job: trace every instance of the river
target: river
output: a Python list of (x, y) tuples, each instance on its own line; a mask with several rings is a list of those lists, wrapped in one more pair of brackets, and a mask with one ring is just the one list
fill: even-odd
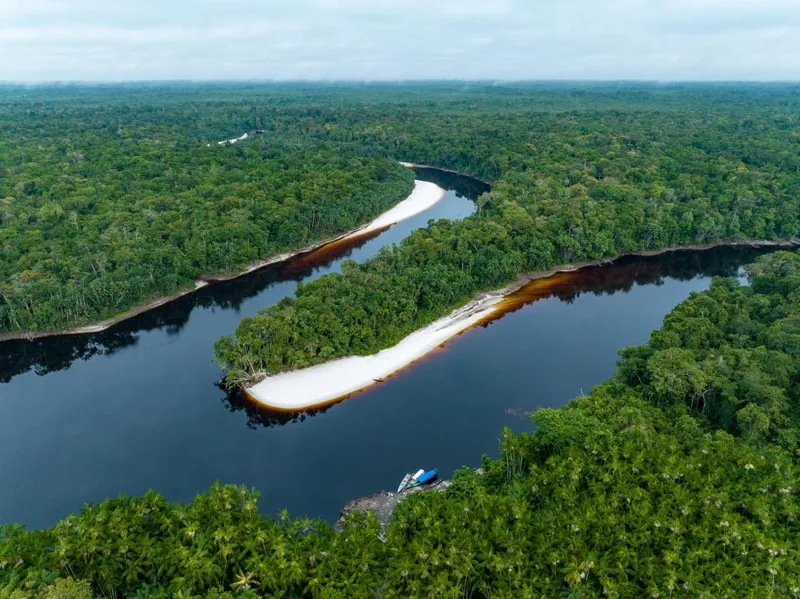
[(98, 334), (0, 343), (0, 523), (18, 522), (33, 528), (48, 526), (82, 506), (120, 493), (139, 494), (153, 487), (171, 500), (187, 501), (217, 480), (254, 487), (262, 493), (261, 508), (266, 513), (288, 508), (291, 514), (335, 519), (340, 508), (352, 498), (395, 486), (407, 470), (436, 467), (446, 476), (463, 464), (477, 465), (482, 453), (494, 454), (502, 427), (531, 430), (527, 414), (541, 406), (559, 406), (612, 374), (618, 348), (645, 341), (670, 310), (694, 290), (706, 289), (713, 275), (734, 274), (757, 254), (757, 250), (720, 248), (702, 252), (681, 252), (650, 258), (633, 258), (535, 283), (521, 308), (483, 327), (472, 329), (390, 380), (327, 409), (294, 416), (266, 412), (235, 395), (226, 395), (216, 384), (222, 374), (212, 360), (214, 339), (233, 332), (240, 319), (294, 292), (295, 284), (339, 269), (343, 259), (363, 260), (387, 243), (397, 242), (432, 218), (464, 218), (475, 209), (469, 198), (484, 189), (479, 183), (457, 176), (421, 169), (418, 176), (452, 190), (431, 209), (351, 248), (336, 248), (347, 255), (331, 256), (324, 252), (206, 288)]

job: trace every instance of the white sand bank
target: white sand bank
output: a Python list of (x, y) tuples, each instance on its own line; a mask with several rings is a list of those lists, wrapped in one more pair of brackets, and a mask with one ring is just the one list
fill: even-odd
[(410, 364), (436, 348), (449, 339), (490, 315), (502, 298), (501, 293), (474, 301), (445, 317), (410, 335), (394, 346), (369, 356), (350, 356), (308, 368), (267, 377), (259, 383), (247, 389), (248, 394), (256, 401), (271, 408), (287, 410), (297, 410), (321, 405), (376, 384), (376, 379), (383, 379)]
[(217, 142), (219, 146), (220, 145), (233, 144), (237, 142), (248, 138), (248, 133), (246, 132), (238, 138), (234, 138), (229, 140), (225, 140)]
[(361, 236), (397, 223), (416, 215), (430, 208), (441, 200), (446, 194), (446, 190), (433, 183), (417, 180), (410, 196), (379, 216), (369, 224), (346, 235), (341, 239), (348, 239)]
[(415, 181), (415, 186), (410, 196), (379, 216), (373, 221), (359, 228), (329, 240), (295, 251), (277, 255), (266, 260), (254, 263), (236, 276), (241, 276), (272, 264), (283, 262), (295, 256), (313, 251), (334, 242), (360, 237), (371, 232), (385, 228), (420, 213), (434, 205), (446, 195), (446, 190), (434, 184), (422, 181)]

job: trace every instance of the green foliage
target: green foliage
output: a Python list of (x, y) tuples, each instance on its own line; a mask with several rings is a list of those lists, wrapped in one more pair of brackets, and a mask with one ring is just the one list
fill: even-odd
[[(626, 252), (744, 240), (788, 240), (800, 236), (800, 156), (797, 97), (792, 86), (697, 86), (672, 87), (640, 86), (591, 86), (568, 90), (561, 86), (473, 87), (458, 91), (447, 86), (343, 91), (317, 96), (326, 126), (311, 127), (284, 122), (297, 135), (330, 142), (340, 148), (457, 169), (492, 181), (492, 191), (478, 198), (476, 215), (457, 223), (437, 222), (361, 265), (351, 265), (344, 273), (325, 276), (299, 289), (296, 296), (242, 321), (235, 335), (216, 345), (217, 359), (230, 371), (229, 385), (267, 374), (310, 366), (341, 356), (373, 354), (463, 304), (483, 290), (498, 288), (525, 272), (545, 270), (563, 263), (600, 260)], [(702, 381), (687, 371), (682, 383), (690, 399)], [(798, 323), (788, 322), (776, 328), (775, 344), (786, 331), (791, 340)], [(291, 108), (298, 120), (306, 109), (302, 102)], [(710, 339), (718, 332), (712, 327), (704, 332)]]
[[(73, 103), (62, 103), (54, 91), (32, 109), (29, 97), (4, 101), (0, 123), (0, 332), (48, 331), (119, 315), (138, 304), (193, 288), (198, 277), (240, 272), (249, 265), (284, 252), (298, 249), (360, 226), (410, 194), (414, 175), (397, 163), (384, 157), (361, 157), (320, 140), (297, 145), (280, 135), (264, 133), (231, 146), (217, 146), (214, 138), (198, 139), (193, 112), (207, 107), (213, 118), (225, 110), (206, 101), (173, 104), (134, 92), (126, 105), (95, 106), (91, 93)], [(242, 128), (254, 130), (254, 123), (241, 122)]]
[(78, 581), (67, 578), (57, 578), (53, 583), (34, 593), (34, 592), (17, 589), (7, 596), (11, 599), (94, 599), (92, 592), (91, 584), (85, 580)]
[[(414, 493), (399, 504), (382, 543), (375, 517), (349, 514), (339, 534), (323, 522), (259, 515), (255, 495), (243, 488), (215, 486), (188, 505), (170, 504), (152, 491), (141, 498), (122, 497), (87, 507), (48, 530), (29, 532), (13, 525), (0, 530), (0, 597), (84, 599), (93, 596), (250, 598), (259, 596), (328, 599), (379, 597), (395, 598), (706, 597), (800, 598), (800, 454), (789, 440), (798, 423), (798, 359), (765, 346), (775, 323), (797, 314), (800, 253), (777, 252), (750, 266), (752, 288), (721, 278), (674, 309), (647, 345), (625, 350), (615, 377), (564, 407), (537, 411), (535, 435), (503, 430), (497, 459), (483, 458), (483, 470), (460, 469), (445, 492)], [(734, 417), (720, 421), (710, 403), (731, 402)]]
[(699, 417), (711, 425), (739, 435), (756, 445), (768, 440), (793, 451), (800, 447), (800, 309), (800, 254), (780, 251), (764, 256), (747, 268), (751, 285), (743, 286), (733, 279), (716, 279), (708, 292), (694, 294), (668, 315), (661, 330), (654, 332), (648, 345), (621, 351), (623, 359), (619, 366), (618, 378), (641, 392), (644, 397), (661, 406), (683, 402)]
[(537, 428), (537, 441), (555, 451), (560, 451), (569, 446), (575, 445), (587, 437), (599, 434), (607, 428), (603, 422), (578, 410), (572, 410), (567, 407), (559, 409), (546, 408), (538, 411), (531, 417)]
[[(247, 597), (251, 591), (260, 596), (323, 596), (324, 592), (340, 591), (349, 597), (368, 597), (377, 582), (366, 565), (379, 561), (385, 548), (376, 537), (378, 526), (374, 518), (352, 517), (342, 534), (334, 534), (329, 525), (319, 521), (290, 519), (285, 513), (273, 519), (259, 515), (256, 505), (257, 495), (239, 487), (217, 485), (188, 505), (170, 504), (153, 491), (140, 498), (121, 497), (88, 507), (46, 531), (30, 533), (15, 527), (6, 528), (0, 537), (0, 597), (17, 589), (38, 593), (58, 575), (90, 580), (97, 593), (106, 596), (139, 596), (144, 597), (203, 596), (211, 589), (219, 589), (218, 597)], [(349, 562), (349, 572), (342, 568)]]

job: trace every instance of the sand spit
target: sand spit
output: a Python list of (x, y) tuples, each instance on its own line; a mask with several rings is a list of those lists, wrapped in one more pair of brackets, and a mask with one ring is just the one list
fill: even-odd
[(350, 239), (362, 236), (387, 227), (412, 217), (430, 208), (441, 200), (446, 194), (446, 190), (433, 183), (416, 180), (413, 192), (407, 199), (402, 201), (386, 212), (379, 216), (369, 224), (346, 235), (341, 239)]
[(219, 146), (220, 145), (224, 145), (233, 144), (237, 143), (237, 142), (248, 138), (249, 136), (247, 132), (244, 132), (240, 137), (231, 139), (229, 140), (225, 140), (217, 142)]
[[(217, 141), (217, 145), (231, 145), (248, 138), (249, 134), (246, 132), (239, 137), (228, 140)], [(205, 144), (209, 147), (212, 145), (209, 143)]]
[(531, 300), (525, 288), (529, 285), (554, 276), (609, 264), (625, 256), (650, 256), (679, 251), (705, 250), (720, 246), (775, 247), (796, 247), (800, 240), (794, 239), (786, 241), (732, 241), (701, 245), (666, 248), (659, 250), (626, 253), (616, 257), (589, 262), (560, 265), (549, 270), (522, 275), (518, 280), (502, 289), (481, 295), (463, 307), (406, 337), (396, 345), (369, 356), (349, 356), (311, 367), (270, 376), (244, 390), (251, 399), (272, 409), (290, 411), (296, 411), (326, 405), (345, 398), (351, 394), (368, 388), (416, 361), (470, 327), (487, 323)]
[(370, 235), (422, 212), (439, 202), (446, 194), (446, 190), (432, 183), (421, 181), (415, 181), (415, 186), (410, 196), (379, 216), (371, 222), (350, 232), (326, 240), (299, 250), (278, 255), (266, 260), (252, 264), (245, 270), (235, 275), (224, 278), (209, 276), (201, 278), (207, 282), (230, 279), (248, 274), (263, 267), (287, 261), (291, 258), (318, 250), (325, 246)]
[(422, 357), (448, 340), (489, 316), (502, 298), (502, 294), (487, 294), (406, 337), (396, 345), (369, 356), (350, 356), (308, 368), (284, 373), (268, 377), (246, 390), (252, 399), (272, 409), (295, 411), (323, 405), (375, 384)]
[(158, 299), (144, 305), (138, 306), (118, 317), (83, 326), (75, 327), (60, 331), (34, 332), (24, 332), (0, 334), (0, 342), (15, 339), (33, 340), (39, 338), (61, 335), (76, 335), (97, 333), (106, 330), (119, 323), (178, 299), (212, 283), (231, 280), (246, 275), (262, 268), (284, 262), (292, 258), (313, 252), (328, 245), (365, 236), (373, 235), (379, 231), (422, 212), (434, 205), (446, 195), (446, 190), (432, 183), (421, 181), (415, 181), (415, 186), (410, 196), (371, 222), (350, 232), (339, 235), (291, 252), (281, 254), (262, 261), (255, 262), (242, 271), (232, 274), (217, 275), (213, 274), (203, 275), (196, 280), (194, 288), (185, 290), (174, 295)]

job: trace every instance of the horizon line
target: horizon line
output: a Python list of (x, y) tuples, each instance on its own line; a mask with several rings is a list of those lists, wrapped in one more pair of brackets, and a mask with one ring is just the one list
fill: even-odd
[(98, 85), (147, 84), (298, 84), (360, 84), (365, 85), (376, 84), (385, 85), (447, 83), (505, 85), (509, 84), (542, 83), (594, 83), (628, 83), (665, 85), (680, 84), (800, 84), (800, 79), (656, 79), (619, 78), (585, 79), (575, 78), (553, 79), (522, 78), (518, 79), (486, 78), (445, 78), (393, 79), (301, 78), (295, 79), (281, 78), (158, 78), (156, 79), (56, 79), (26, 80), (0, 79), (0, 86)]

